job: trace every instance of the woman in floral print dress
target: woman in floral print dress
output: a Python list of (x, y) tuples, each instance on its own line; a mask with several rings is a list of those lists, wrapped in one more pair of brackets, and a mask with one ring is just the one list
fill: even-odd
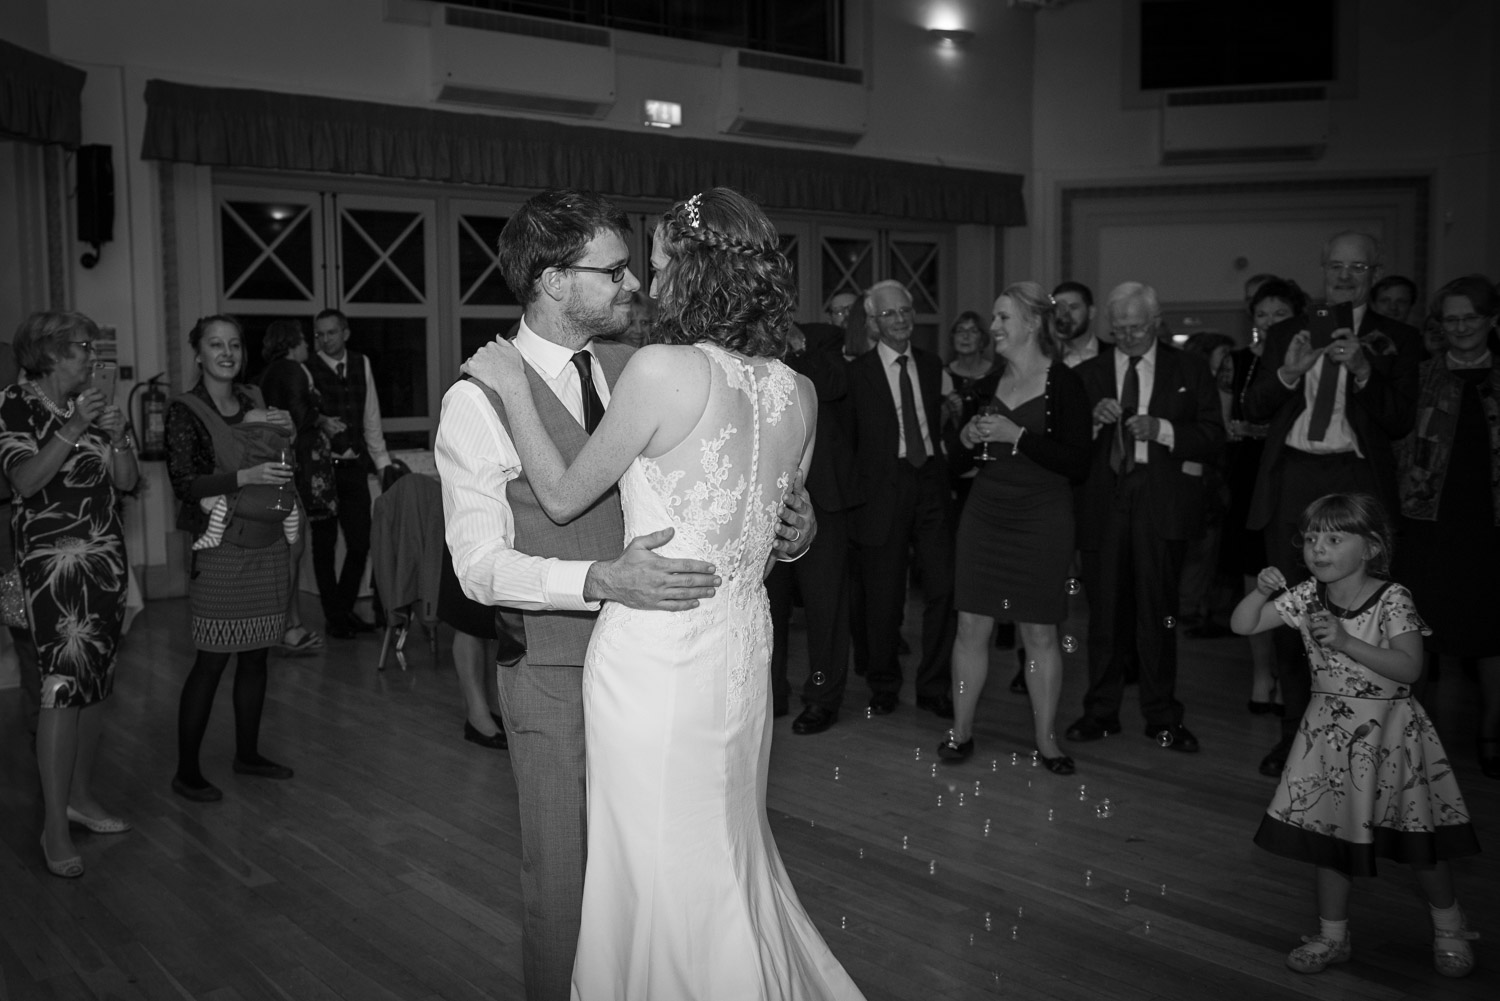
[(1283, 624), (1299, 630), (1312, 668), (1313, 692), (1272, 801), (1254, 839), (1263, 849), (1316, 865), (1320, 932), (1289, 953), (1286, 965), (1301, 973), (1315, 973), (1351, 957), (1346, 904), (1353, 876), (1375, 876), (1377, 856), (1410, 864), (1429, 903), (1434, 926), (1434, 966), (1444, 976), (1465, 976), (1474, 968), (1471, 938), (1454, 895), (1448, 859), (1478, 853), (1478, 845), (1451, 765), (1429, 717), (1409, 691), (1422, 672), (1421, 635), (1429, 632), (1405, 587), (1385, 579), (1392, 548), (1385, 516), (1373, 497), (1358, 495), (1326, 495), (1310, 505), (1303, 518), (1303, 556), (1314, 577), (1289, 589), (1279, 568), (1266, 568), (1233, 614), (1231, 625), (1238, 634), (1262, 632)]
[(26, 378), (0, 393), (0, 465), (16, 493), (12, 526), (21, 580), (42, 677), (37, 753), (45, 811), (42, 847), (50, 871), (67, 879), (82, 875), (85, 867), (68, 834), (70, 822), (100, 833), (122, 833), (130, 824), (107, 815), (89, 788), (93, 761), (102, 731), (102, 701), (111, 693), (126, 589), (126, 564), (118, 491), (132, 489), (139, 477), (132, 442), (122, 411), (89, 383), (98, 328), (91, 319), (78, 313), (35, 313), (19, 328), (12, 346)]

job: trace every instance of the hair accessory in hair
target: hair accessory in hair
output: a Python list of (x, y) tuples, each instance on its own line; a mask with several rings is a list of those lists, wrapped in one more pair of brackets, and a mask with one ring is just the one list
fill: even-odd
[(699, 207), (701, 199), (701, 192), (694, 195), (687, 200), (685, 208), (688, 226), (692, 228), (698, 228), (700, 224)]

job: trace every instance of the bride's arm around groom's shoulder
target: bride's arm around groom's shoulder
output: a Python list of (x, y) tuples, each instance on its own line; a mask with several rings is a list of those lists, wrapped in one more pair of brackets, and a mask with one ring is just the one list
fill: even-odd
[(487, 384), (504, 398), (512, 423), (512, 434), (531, 485), (548, 516), (560, 524), (576, 517), (618, 482), (628, 465), (639, 455), (660, 455), (682, 441), (694, 426), (708, 398), (709, 363), (702, 353), (684, 346), (649, 345), (634, 353), (611, 391), (610, 404), (600, 424), (571, 466), (566, 465), (543, 427), (534, 403), (521, 355), (511, 343), (499, 339), (486, 345), (466, 362), (463, 370)]

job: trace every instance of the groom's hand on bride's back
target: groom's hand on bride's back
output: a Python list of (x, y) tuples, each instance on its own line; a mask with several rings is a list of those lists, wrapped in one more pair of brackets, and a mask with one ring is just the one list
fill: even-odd
[(595, 562), (588, 569), (583, 596), (590, 601), (603, 600), (616, 601), (633, 608), (678, 611), (696, 608), (701, 599), (712, 597), (720, 581), (712, 564), (696, 560), (663, 558), (653, 551), (673, 538), (674, 529), (666, 529), (633, 539), (616, 560)]

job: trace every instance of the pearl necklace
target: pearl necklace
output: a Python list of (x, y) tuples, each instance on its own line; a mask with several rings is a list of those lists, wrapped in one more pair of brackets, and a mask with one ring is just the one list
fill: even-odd
[(69, 400), (67, 410), (63, 409), (51, 400), (35, 381), (28, 380), (23, 384), (37, 396), (50, 413), (62, 420), (69, 420), (75, 412), (75, 404), (74, 400)]

